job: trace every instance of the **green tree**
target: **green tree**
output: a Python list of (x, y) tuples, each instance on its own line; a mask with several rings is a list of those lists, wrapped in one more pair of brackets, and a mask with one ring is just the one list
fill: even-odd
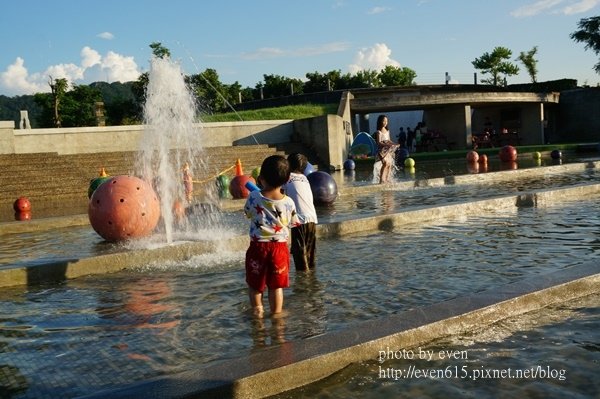
[(224, 108), (225, 102), (223, 98), (222, 98), (223, 86), (219, 79), (218, 73), (213, 69), (210, 68), (200, 73), (189, 77), (188, 82), (196, 98), (197, 102), (204, 112), (209, 113), (213, 113), (221, 110)]
[(263, 75), (264, 81), (264, 85), (257, 84), (257, 90), (262, 86), (264, 98), (271, 98), (287, 96), (291, 95), (293, 90), (293, 94), (299, 94), (303, 93), (303, 82), (299, 79), (289, 78), (278, 75)]
[(312, 93), (338, 89), (338, 84), (340, 80), (341, 76), (341, 70), (332, 70), (332, 71), (322, 74), (316, 71), (313, 73), (306, 73), (306, 78), (308, 79), (304, 84), (304, 93)]
[(154, 42), (149, 45), (149, 46), (152, 50), (153, 55), (158, 58), (170, 58), (171, 54), (169, 49), (165, 47), (159, 42)]
[(518, 74), (519, 70), (518, 66), (508, 61), (512, 57), (512, 52), (510, 49), (503, 47), (495, 47), (491, 53), (484, 53), (480, 58), (476, 58), (472, 63), (473, 66), (484, 74), (489, 74), (492, 76), (486, 79), (482, 79), (481, 82), (497, 86), (500, 84), (500, 75), (504, 75), (504, 78)]
[(379, 74), (377, 71), (368, 69), (366, 70), (361, 70), (357, 71), (354, 75), (350, 74), (345, 74), (345, 79), (347, 83), (347, 88), (364, 88), (381, 87), (382, 85), (379, 79)]
[[(585, 43), (585, 50), (591, 49), (596, 55), (600, 55), (600, 16), (593, 16), (595, 17), (583, 18), (578, 23), (578, 30), (570, 34), (570, 38), (578, 42)], [(595, 71), (600, 74), (600, 61), (594, 67)]]
[(62, 106), (62, 123), (63, 127), (97, 126), (97, 122), (95, 114), (95, 103), (103, 100), (99, 90), (87, 85), (76, 85), (73, 89), (65, 93)]
[(68, 87), (68, 81), (64, 78), (56, 79), (53, 81), (51, 75), (50, 78), (49, 85), (51, 89), (53, 104), (53, 119), (54, 127), (59, 128), (62, 126), (61, 114), (60, 113), (61, 103)]
[(534, 46), (532, 49), (527, 52), (522, 51), (517, 59), (524, 65), (527, 71), (530, 76), (532, 83), (537, 83), (537, 59), (534, 58), (538, 50), (538, 46)]
[[(95, 126), (97, 123), (95, 115), (95, 103), (103, 100), (98, 89), (85, 85), (77, 85), (72, 90), (63, 92), (58, 102), (58, 109), (56, 106), (56, 97), (54, 93), (37, 93), (34, 97), (35, 102), (40, 106), (41, 110), (37, 120), (40, 127), (68, 127)], [(66, 83), (66, 79), (57, 79), (58, 81), (63, 80), (65, 82), (59, 82), (58, 89), (62, 91), (62, 84)], [(59, 117), (60, 126), (57, 125), (56, 120), (57, 108)]]
[(417, 75), (415, 71), (407, 67), (397, 67), (388, 65), (383, 68), (378, 75), (379, 79), (383, 86), (410, 86), (415, 84), (414, 81)]

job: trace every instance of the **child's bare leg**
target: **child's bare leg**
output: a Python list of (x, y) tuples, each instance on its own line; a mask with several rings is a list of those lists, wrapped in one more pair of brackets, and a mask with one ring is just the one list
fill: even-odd
[(249, 287), (248, 286), (250, 303), (253, 309), (253, 312), (258, 315), (262, 315), (263, 311), (263, 306), (262, 302), (263, 294), (260, 292), (256, 290), (251, 287)]
[(269, 293), (268, 293), (270, 309), (272, 314), (282, 313), (283, 307), (283, 288), (278, 288), (276, 289), (269, 289)]
[(389, 179), (389, 176), (390, 166), (387, 162), (382, 165), (380, 181), (382, 183), (387, 183)]

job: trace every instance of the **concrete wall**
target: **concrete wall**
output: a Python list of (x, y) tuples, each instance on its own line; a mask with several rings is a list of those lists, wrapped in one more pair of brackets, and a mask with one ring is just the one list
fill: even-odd
[(600, 88), (594, 87), (563, 91), (560, 98), (560, 106), (557, 113), (557, 132), (547, 132), (548, 136), (547, 139), (551, 142), (563, 142), (590, 141), (595, 142), (600, 141)]
[[(86, 153), (120, 151), (134, 151), (140, 148), (139, 144), (145, 127), (141, 125), (98, 127), (35, 129), (14, 129), (14, 121), (1, 121), (0, 126), (0, 153), (17, 153), (56, 152), (60, 154)], [(251, 144), (273, 144), (290, 142), (294, 126), (292, 120), (277, 120), (275, 121), (236, 122), (226, 122), (197, 124), (198, 133), (205, 137), (205, 146), (209, 147)]]
[(14, 138), (14, 134), (13, 134), (15, 126), (15, 121), (0, 121), (0, 153), (15, 153)]
[(353, 139), (352, 131), (349, 121), (345, 121), (341, 116), (328, 114), (324, 116), (303, 119), (294, 121), (294, 129), (300, 141), (316, 152), (323, 163), (332, 170), (339, 170), (343, 168), (343, 163), (347, 157), (349, 149)]

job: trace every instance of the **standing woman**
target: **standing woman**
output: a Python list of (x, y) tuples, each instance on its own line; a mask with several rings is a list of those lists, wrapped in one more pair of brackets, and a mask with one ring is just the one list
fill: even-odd
[(374, 135), (378, 147), (377, 156), (378, 160), (380, 160), (382, 164), (380, 172), (380, 178), (379, 180), (381, 184), (389, 182), (391, 169), (394, 164), (394, 155), (397, 148), (397, 144), (394, 144), (391, 140), (389, 131), (387, 127), (388, 123), (388, 119), (387, 116), (382, 114), (377, 118), (377, 130)]

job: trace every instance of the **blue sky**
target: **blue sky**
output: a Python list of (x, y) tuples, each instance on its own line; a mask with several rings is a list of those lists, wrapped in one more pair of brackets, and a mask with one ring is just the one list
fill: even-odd
[[(497, 46), (512, 49), (514, 61), (520, 53), (538, 46), (538, 81), (566, 78), (577, 79), (579, 84), (598, 85), (600, 76), (592, 70), (599, 57), (569, 38), (580, 19), (600, 14), (600, 0), (308, 0), (287, 2), (280, 0), (230, 0), (210, 1), (182, 0), (30, 0), (25, 3), (16, 1), (3, 1), (0, 17), (2, 44), (0, 55), (0, 94), (10, 96), (49, 91), (48, 78), (66, 78), (74, 84), (136, 80), (140, 73), (148, 70), (152, 42), (160, 42), (171, 51), (172, 58), (180, 62), (185, 74), (195, 74), (210, 68), (216, 69), (222, 83), (254, 87), (267, 74), (304, 79), (307, 72), (325, 73), (332, 70), (354, 73), (361, 69), (381, 70), (385, 65), (408, 67), (416, 71), (418, 84), (442, 84), (447, 71), (455, 83), (472, 83), (475, 70), (470, 62)], [(522, 73), (509, 79), (509, 83), (527, 83), (531, 78), (517, 61)]]

